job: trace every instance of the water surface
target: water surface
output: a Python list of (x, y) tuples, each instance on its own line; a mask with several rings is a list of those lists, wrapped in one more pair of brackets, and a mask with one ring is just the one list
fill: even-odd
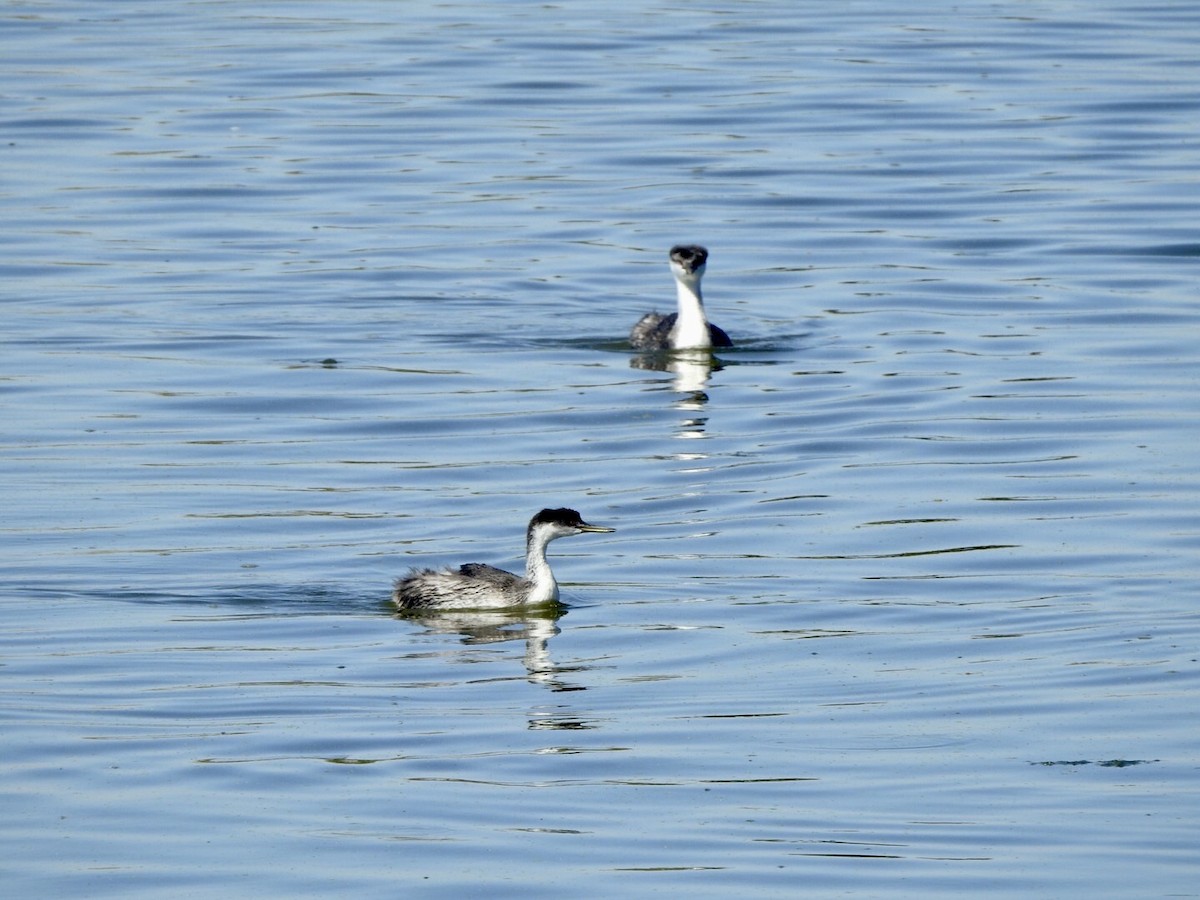
[[(568, 883), (602, 896), (1195, 896), (1199, 489), (1195, 345), (1197, 12), (1186, 4), (818, 5), (765, 1), (721, 5), (272, 3), (252, 12), (219, 2), (6, 6), (3, 293), (4, 688), (3, 869), (21, 896), (316, 895), (559, 897)], [(619, 531), (554, 544), (566, 614), (396, 619), (386, 605), (390, 580), (409, 566), (478, 561), (519, 568), (523, 525), (537, 508), (562, 504)], [(665, 250), (681, 240), (709, 246), (708, 311), (738, 344), (712, 364), (638, 359), (622, 343), (638, 315), (673, 303)]]

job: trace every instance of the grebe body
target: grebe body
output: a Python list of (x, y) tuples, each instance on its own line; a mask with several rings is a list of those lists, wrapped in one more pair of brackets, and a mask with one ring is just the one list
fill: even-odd
[(573, 508), (542, 509), (529, 522), (526, 537), (526, 571), (523, 577), (486, 564), (469, 562), (456, 569), (415, 569), (395, 581), (392, 597), (394, 604), (403, 611), (438, 610), (480, 610), (542, 605), (556, 601), (559, 596), (558, 585), (546, 557), (546, 548), (550, 541), (562, 537), (585, 533), (612, 533), (614, 528), (587, 524)]
[(655, 312), (647, 313), (633, 327), (629, 339), (632, 347), (641, 350), (667, 350), (708, 349), (715, 347), (732, 347), (732, 341), (725, 331), (707, 321), (702, 300), (701, 281), (705, 271), (708, 255), (707, 249), (698, 245), (677, 245), (669, 251), (670, 267), (676, 281), (677, 312), (664, 315)]

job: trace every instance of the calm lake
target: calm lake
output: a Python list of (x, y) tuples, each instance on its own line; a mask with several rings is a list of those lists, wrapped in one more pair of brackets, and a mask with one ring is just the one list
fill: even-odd
[[(722, 3), (157, 2), (46, 2), (2, 4), (2, 277), (0, 635), (0, 870), (12, 897), (914, 897), (1200, 897), (1200, 365), (1199, 6), (1189, 2), (829, 3), (741, 0)], [(551, 545), (565, 606), (556, 612), (398, 617), (387, 603), (392, 579), (410, 568), (477, 561), (520, 570), (525, 524), (537, 509), (564, 505), (616, 530)], [(736, 344), (714, 357), (638, 357), (625, 339), (642, 313), (675, 305), (667, 248), (685, 242), (707, 245), (706, 309)]]

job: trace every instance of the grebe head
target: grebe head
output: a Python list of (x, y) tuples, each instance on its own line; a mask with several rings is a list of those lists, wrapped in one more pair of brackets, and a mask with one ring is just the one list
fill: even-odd
[(670, 267), (676, 279), (690, 286), (698, 286), (705, 271), (708, 254), (707, 248), (697, 245), (675, 245), (669, 252)]
[(556, 509), (543, 509), (531, 519), (528, 529), (528, 538), (531, 542), (536, 538), (546, 542), (561, 537), (585, 533), (614, 533), (614, 528), (589, 524), (584, 521), (576, 510), (565, 508)]

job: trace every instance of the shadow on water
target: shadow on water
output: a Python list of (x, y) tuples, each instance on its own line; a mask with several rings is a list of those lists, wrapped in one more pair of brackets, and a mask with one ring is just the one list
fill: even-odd
[(558, 620), (567, 613), (567, 608), (558, 602), (547, 606), (525, 610), (404, 612), (394, 613), (395, 618), (414, 624), (430, 635), (458, 635), (465, 646), (476, 646), (518, 641), (525, 642), (523, 661), (529, 682), (559, 692), (586, 690), (584, 686), (564, 680), (563, 674), (578, 668), (560, 666), (555, 663), (549, 650), (549, 640), (559, 634)]
[(550, 652), (549, 641), (561, 632), (557, 622), (568, 613), (568, 606), (558, 602), (536, 608), (490, 611), (444, 611), (398, 612), (387, 598), (315, 586), (277, 586), (248, 591), (244, 588), (214, 589), (197, 593), (144, 591), (111, 592), (39, 591), (47, 599), (71, 599), (79, 602), (120, 600), (137, 604), (177, 607), (195, 612), (205, 610), (204, 619), (275, 619), (302, 616), (387, 616), (413, 626), (426, 635), (459, 636), (461, 645), (478, 646), (524, 641), (523, 661), (527, 680), (556, 692), (581, 691), (587, 687), (564, 679), (565, 674), (580, 671), (582, 667), (557, 665)]
[[(734, 345), (720, 348), (720, 359), (734, 365), (733, 360), (742, 359), (753, 354), (791, 353), (801, 351), (811, 344), (815, 330), (801, 332), (773, 334), (767, 337), (741, 337), (736, 339)], [(644, 354), (632, 349), (626, 336), (614, 339), (610, 337), (588, 336), (568, 339), (530, 339), (528, 345), (535, 348), (563, 348), (630, 355), (669, 356), (669, 352), (663, 351)], [(768, 360), (746, 360), (750, 362), (771, 362)]]
[(139, 604), (176, 606), (193, 609), (204, 608), (229, 617), (271, 618), (300, 615), (378, 615), (391, 607), (386, 601), (377, 596), (319, 586), (277, 585), (248, 590), (244, 587), (232, 588), (217, 587), (200, 591), (114, 591), (90, 592), (45, 590), (45, 594), (60, 598), (68, 597), (80, 601), (121, 601)]
[(711, 376), (727, 368), (737, 366), (771, 366), (791, 363), (795, 352), (800, 351), (812, 332), (805, 332), (792, 335), (781, 335), (766, 339), (745, 339), (731, 347), (721, 348), (719, 354), (707, 349), (644, 352), (631, 350), (627, 340), (584, 338), (562, 342), (553, 342), (555, 346), (628, 356), (630, 369), (648, 372), (659, 372), (672, 375), (671, 391), (690, 395), (698, 402), (706, 402), (708, 398), (705, 392)]
[(705, 402), (708, 398), (705, 392), (711, 374), (724, 368), (724, 363), (711, 352), (703, 350), (637, 354), (630, 359), (630, 367), (635, 369), (668, 373), (672, 374), (672, 390), (679, 393), (690, 394), (697, 402)]

